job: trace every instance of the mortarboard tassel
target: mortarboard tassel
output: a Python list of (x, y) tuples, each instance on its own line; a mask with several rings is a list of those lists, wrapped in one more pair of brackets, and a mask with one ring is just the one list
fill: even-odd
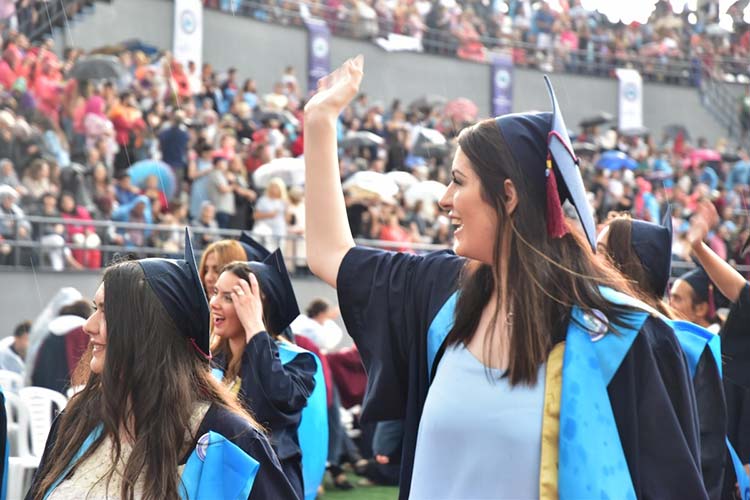
[(560, 238), (569, 232), (565, 223), (562, 209), (562, 205), (559, 196), (557, 185), (556, 176), (552, 167), (552, 161), (550, 153), (548, 152), (546, 163), (546, 217), (548, 234), (553, 238)]
[(712, 283), (709, 283), (708, 294), (709, 319), (713, 320), (716, 316), (716, 310), (714, 294), (714, 287)]

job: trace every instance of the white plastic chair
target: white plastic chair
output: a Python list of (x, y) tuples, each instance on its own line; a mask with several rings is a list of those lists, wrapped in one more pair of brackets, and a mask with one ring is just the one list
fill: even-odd
[(4, 393), (18, 393), (20, 389), (24, 387), (24, 379), (22, 375), (12, 371), (8, 370), (0, 370), (0, 386), (3, 390)]
[(17, 394), (5, 393), (5, 405), (8, 416), (8, 435), (10, 451), (8, 477), (7, 500), (21, 500), (29, 486), (33, 472), (38, 467), (41, 457), (30, 454), (29, 445), (30, 417), (25, 403)]
[(41, 457), (49, 434), (54, 416), (65, 408), (67, 401), (66, 397), (59, 393), (49, 389), (38, 387), (24, 387), (19, 392), (20, 398), (25, 404), (28, 409), (31, 435), (31, 454), (37, 457)]

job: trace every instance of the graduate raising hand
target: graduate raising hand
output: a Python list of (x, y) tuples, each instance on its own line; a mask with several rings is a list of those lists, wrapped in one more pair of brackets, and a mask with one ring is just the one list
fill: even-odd
[[(362, 414), (363, 421), (404, 420), (400, 484), (400, 499), (509, 498), (619, 498), (700, 499), (708, 497), (701, 475), (695, 395), (681, 348), (670, 325), (646, 312), (625, 279), (595, 257), (595, 224), (561, 111), (549, 81), (545, 80), (553, 112), (512, 114), (485, 120), (461, 131), (451, 170), (452, 180), (440, 204), (455, 226), (453, 251), (417, 255), (355, 247), (347, 217), (338, 165), (336, 118), (357, 93), (362, 79), (363, 59), (357, 56), (324, 79), (305, 109), (306, 225), (308, 265), (316, 275), (337, 289), (342, 317), (361, 354), (369, 379)], [(581, 227), (569, 225), (561, 207), (566, 200), (576, 208)]]
[[(315, 234), (310, 234), (307, 243), (307, 249), (315, 254), (325, 252), (320, 259), (314, 259), (316, 268), (315, 272), (319, 277), (332, 286), (336, 287), (336, 277), (341, 260), (354, 243), (347, 219), (338, 215), (345, 214), (345, 204), (337, 167), (332, 169), (331, 165), (338, 165), (336, 135), (336, 121), (338, 116), (357, 94), (363, 77), (364, 59), (361, 55), (347, 61), (334, 72), (320, 80), (317, 93), (310, 99), (305, 107), (304, 123), (305, 143), (312, 145), (306, 152), (306, 188), (305, 205), (306, 213), (312, 213), (314, 220), (307, 222), (307, 228), (314, 228)], [(329, 218), (327, 214), (337, 215)]]

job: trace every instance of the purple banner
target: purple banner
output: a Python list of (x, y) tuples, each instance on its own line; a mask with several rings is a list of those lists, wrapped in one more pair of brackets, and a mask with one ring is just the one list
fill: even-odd
[(308, 69), (307, 90), (309, 95), (316, 90), (318, 80), (331, 72), (330, 63), (330, 31), (325, 22), (313, 19), (308, 19), (306, 23), (308, 30)]
[(513, 69), (513, 64), (511, 54), (491, 54), (491, 76), (492, 80), (491, 85), (492, 93), (491, 97), (492, 105), (492, 112), (495, 117), (507, 114), (512, 112)]

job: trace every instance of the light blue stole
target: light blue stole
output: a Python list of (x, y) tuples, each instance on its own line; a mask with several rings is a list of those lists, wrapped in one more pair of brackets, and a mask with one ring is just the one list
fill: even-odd
[[(240, 448), (220, 434), (210, 431), (199, 439), (198, 444), (188, 459), (181, 476), (180, 497), (184, 500), (236, 500), (249, 498), (260, 463), (247, 454)], [(43, 497), (46, 500), (52, 492), (68, 475), (74, 465), (100, 436), (103, 428), (101, 423), (91, 432), (64, 471), (55, 481)]]
[(293, 360), (299, 353), (308, 353), (314, 357), (316, 363), (315, 386), (307, 402), (307, 406), (302, 410), (301, 419), (298, 429), (298, 436), (300, 447), (302, 451), (302, 468), (305, 500), (315, 500), (318, 493), (318, 488), (322, 482), (325, 471), (328, 453), (328, 416), (326, 387), (320, 359), (314, 354), (296, 345), (284, 342), (277, 343), (282, 364), (286, 364)]
[[(284, 342), (276, 342), (282, 365), (286, 365), (301, 353), (307, 353), (313, 356), (316, 362), (315, 387), (307, 402), (307, 406), (302, 411), (300, 424), (297, 431), (300, 447), (302, 451), (302, 468), (305, 500), (314, 500), (317, 495), (317, 490), (323, 479), (328, 453), (328, 442), (327, 397), (324, 377), (321, 362), (316, 355), (296, 345)], [(224, 371), (219, 368), (214, 368), (211, 373), (219, 381), (223, 380)]]
[[(625, 325), (617, 328), (617, 334), (609, 334), (602, 320), (574, 306), (566, 337), (561, 394), (558, 480), (558, 491), (560, 499), (598, 498), (604, 496), (614, 499), (635, 499), (636, 496), (607, 392), (607, 386), (630, 349), (639, 331), (649, 314), (643, 310), (623, 314), (622, 321)], [(455, 292), (446, 302), (433, 320), (427, 332), (427, 364), (430, 377), (434, 372), (435, 358), (454, 323), (454, 311), (459, 292)], [(610, 289), (602, 288), (603, 297), (616, 304), (638, 304), (634, 299)]]
[[(697, 325), (686, 321), (672, 320), (665, 320), (673, 328), (688, 362), (691, 380), (694, 376), (700, 359), (707, 346), (713, 357), (720, 377), (722, 376), (721, 348), (720, 337)], [(727, 437), (726, 444), (730, 455), (740, 491), (742, 500), (750, 500), (750, 481), (741, 460)]]

